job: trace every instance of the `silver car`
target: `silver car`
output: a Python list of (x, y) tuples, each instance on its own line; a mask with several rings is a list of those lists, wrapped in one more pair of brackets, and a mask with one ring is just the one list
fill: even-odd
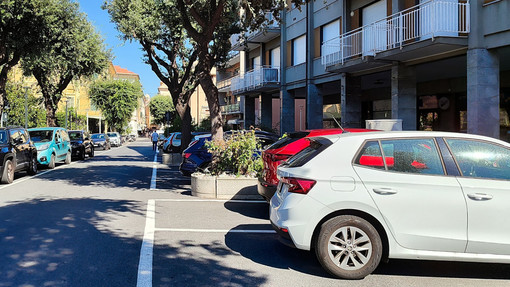
[(118, 147), (122, 145), (121, 137), (120, 133), (116, 132), (108, 132), (107, 135), (109, 136), (110, 140), (110, 142), (111, 146), (115, 146)]

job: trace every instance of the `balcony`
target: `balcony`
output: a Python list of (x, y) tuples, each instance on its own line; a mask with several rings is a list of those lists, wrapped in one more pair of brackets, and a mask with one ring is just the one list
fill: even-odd
[(258, 67), (245, 73), (232, 78), (231, 83), (230, 89), (234, 95), (247, 94), (254, 94), (262, 92), (269, 92), (274, 91), (279, 89), (280, 85), (280, 71), (279, 67), (264, 66)]
[(223, 106), (221, 106), (221, 110), (222, 114), (226, 115), (228, 114), (232, 114), (241, 113), (241, 107), (239, 103), (235, 103), (237, 104), (231, 104)]
[(219, 81), (217, 84), (217, 88), (219, 92), (226, 92), (230, 91), (231, 84), (232, 80), (233, 77), (227, 79)]
[[(446, 0), (431, 0), (415, 6), (339, 36), (323, 43), (321, 60), (327, 71), (344, 72), (358, 71), (364, 68), (368, 69), (383, 65), (387, 65), (388, 61), (411, 61), (417, 59), (456, 51), (467, 47), (467, 35), (470, 30), (470, 21), (469, 2), (465, 3)], [(382, 60), (378, 64), (377, 60)]]
[(257, 47), (261, 43), (266, 43), (274, 39), (280, 35), (280, 25), (278, 21), (274, 18), (271, 12), (265, 12), (266, 22), (264, 26), (258, 29), (251, 31), (246, 32), (244, 36), (238, 34), (231, 36), (231, 50), (243, 51), (247, 48), (250, 50)]

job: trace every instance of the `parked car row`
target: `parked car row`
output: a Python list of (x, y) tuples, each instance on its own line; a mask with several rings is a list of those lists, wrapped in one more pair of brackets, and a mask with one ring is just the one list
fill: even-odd
[[(346, 133), (306, 137), (303, 149), (281, 163), (277, 168), (278, 183), (274, 194), (270, 199), (270, 221), (283, 243), (299, 249), (314, 251), (322, 267), (333, 275), (344, 279), (360, 279), (373, 272), (381, 261), (393, 258), (504, 263), (510, 263), (510, 233), (506, 221), (510, 214), (510, 144), (496, 139), (475, 135), (455, 133), (414, 131), (410, 132), (386, 132)], [(266, 154), (273, 162), (282, 159), (288, 154), (276, 143)], [(272, 183), (274, 178), (266, 174), (264, 181)], [(268, 174), (274, 166), (269, 165)], [(291, 136), (288, 140), (296, 142)]]
[[(93, 134), (91, 137), (87, 132), (80, 130), (69, 130), (59, 127), (54, 127), (32, 128), (27, 130), (21, 127), (10, 127), (6, 128), (0, 128), (0, 163), (2, 164), (0, 168), (0, 181), (3, 183), (11, 183), (14, 179), (15, 172), (24, 171), (31, 175), (36, 174), (38, 170), (38, 166), (44, 166), (50, 169), (55, 168), (57, 162), (71, 163), (72, 158), (77, 158), (83, 161), (88, 156), (93, 158), (95, 149), (96, 148), (110, 149), (110, 137), (106, 134)], [(110, 133), (114, 139), (119, 139), (114, 141), (116, 146), (121, 146), (119, 133)]]

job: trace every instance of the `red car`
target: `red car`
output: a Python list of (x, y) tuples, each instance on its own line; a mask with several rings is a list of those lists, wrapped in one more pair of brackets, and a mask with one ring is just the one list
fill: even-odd
[[(261, 153), (264, 165), (264, 169), (262, 175), (258, 181), (258, 193), (265, 198), (265, 200), (269, 202), (276, 190), (278, 182), (277, 173), (277, 167), (285, 160), (307, 147), (310, 143), (306, 138), (336, 134), (340, 134), (344, 132), (342, 129), (316, 129), (307, 131), (290, 133), (285, 137), (274, 143)], [(377, 130), (361, 129), (343, 129), (347, 132), (366, 132), (375, 131)]]

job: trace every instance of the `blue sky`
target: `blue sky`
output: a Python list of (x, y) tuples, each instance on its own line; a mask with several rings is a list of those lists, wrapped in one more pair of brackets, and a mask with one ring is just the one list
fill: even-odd
[(116, 29), (114, 24), (110, 22), (109, 14), (100, 8), (104, 0), (79, 0), (80, 10), (87, 14), (90, 22), (96, 27), (97, 32), (101, 34), (105, 41), (107, 47), (111, 49), (114, 57), (113, 62), (114, 64), (133, 72), (139, 74), (143, 89), (145, 94), (149, 94), (151, 97), (155, 95), (159, 86), (160, 81), (150, 68), (150, 66), (144, 63), (142, 59), (142, 53), (140, 45), (134, 42), (133, 43), (125, 42), (119, 38), (120, 33)]

